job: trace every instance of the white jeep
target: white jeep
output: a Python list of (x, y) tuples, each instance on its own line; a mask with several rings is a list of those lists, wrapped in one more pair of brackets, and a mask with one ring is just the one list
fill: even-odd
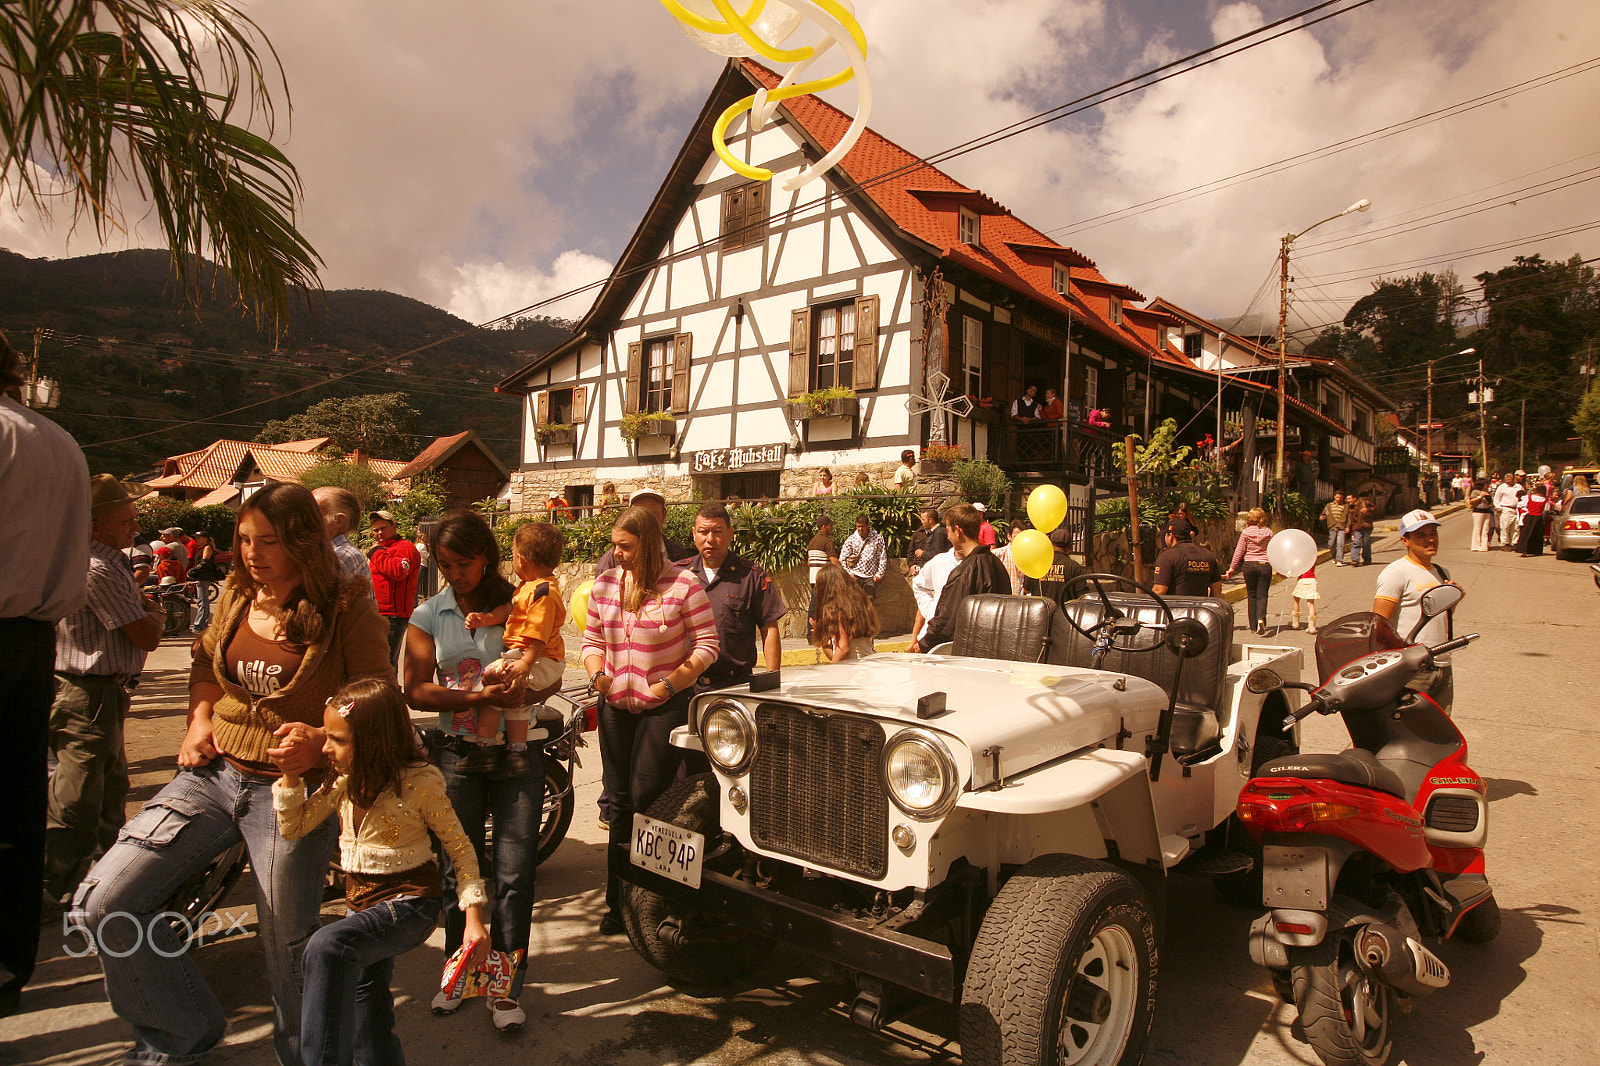
[(1249, 838), (1233, 819), (1238, 793), (1256, 765), (1296, 750), (1296, 737), (1281, 728), (1290, 707), (1286, 693), (1251, 694), (1245, 678), (1259, 666), (1298, 678), (1299, 649), (1232, 644), (1233, 607), (1217, 598), (1162, 597), (1122, 577), (1087, 575), (1084, 596), (1063, 603), (1013, 596), (974, 596), (964, 601), (952, 645), (925, 654), (881, 653), (853, 662), (794, 669), (698, 696), (673, 743), (705, 752), (714, 772), (679, 783), (634, 821), (624, 917), (633, 947), (673, 982), (701, 994), (749, 977), (780, 943), (809, 954), (820, 975), (849, 980), (855, 988), (852, 1018), (877, 1028), (915, 993), (958, 1004), (963, 1061), (971, 1064), (1136, 1063), (1143, 1058), (1155, 1003), (1159, 923), (1168, 872), (1177, 867), (1215, 877), (1223, 891), (1253, 905), (1260, 898)]

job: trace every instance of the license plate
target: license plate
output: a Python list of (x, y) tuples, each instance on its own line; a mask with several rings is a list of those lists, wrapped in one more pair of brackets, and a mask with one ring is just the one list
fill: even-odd
[(1322, 911), (1328, 907), (1327, 854), (1322, 848), (1300, 848), (1268, 844), (1264, 847), (1263, 888), (1263, 904), (1270, 908)]
[(705, 842), (703, 834), (636, 813), (633, 817), (633, 830), (630, 857), (634, 865), (697, 889), (701, 882), (701, 868)]

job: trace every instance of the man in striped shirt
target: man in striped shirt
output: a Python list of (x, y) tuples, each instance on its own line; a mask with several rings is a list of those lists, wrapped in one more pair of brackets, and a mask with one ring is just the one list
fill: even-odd
[(840, 550), (839, 557), (844, 568), (855, 577), (868, 597), (875, 600), (876, 589), (886, 572), (888, 558), (886, 544), (881, 534), (871, 528), (869, 519), (864, 513), (856, 518), (854, 531), (846, 540)]
[(56, 900), (70, 896), (95, 855), (113, 842), (124, 821), (124, 809), (129, 783), (123, 732), (131, 688), (143, 667), (148, 653), (159, 647), (164, 613), (151, 609), (135, 584), (124, 550), (131, 546), (138, 527), (135, 506), (123, 485), (110, 474), (91, 478), (90, 537), (86, 603), (56, 624), (56, 697), (51, 711), (49, 744), (57, 762), (50, 780), (45, 849), (45, 891)]

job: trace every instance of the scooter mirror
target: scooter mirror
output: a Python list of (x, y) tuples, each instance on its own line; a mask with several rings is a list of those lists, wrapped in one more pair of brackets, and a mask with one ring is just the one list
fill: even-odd
[(1420, 611), (1425, 618), (1433, 618), (1446, 612), (1459, 603), (1464, 597), (1464, 590), (1455, 585), (1446, 584), (1436, 586), (1423, 594), (1420, 601)]
[(1253, 671), (1248, 675), (1245, 685), (1248, 692), (1255, 694), (1264, 694), (1281, 689), (1284, 685), (1284, 681), (1279, 674), (1268, 668), (1260, 668)]

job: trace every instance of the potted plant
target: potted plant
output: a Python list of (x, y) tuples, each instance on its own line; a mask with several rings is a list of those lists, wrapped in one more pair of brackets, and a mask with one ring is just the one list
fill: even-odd
[(804, 420), (816, 417), (853, 417), (858, 407), (858, 399), (854, 389), (842, 386), (829, 386), (788, 398), (785, 404), (786, 416), (794, 420)]
[(553, 445), (573, 444), (575, 439), (575, 433), (572, 425), (557, 423), (550, 423), (536, 427), (535, 434), (538, 443), (548, 446)]
[(941, 475), (950, 473), (953, 463), (965, 457), (961, 445), (935, 442), (924, 446), (921, 458), (921, 474), (926, 475)]
[(620, 432), (624, 439), (630, 442), (635, 442), (647, 437), (671, 437), (675, 432), (676, 424), (675, 417), (671, 412), (655, 411), (635, 412), (623, 415), (620, 421)]

